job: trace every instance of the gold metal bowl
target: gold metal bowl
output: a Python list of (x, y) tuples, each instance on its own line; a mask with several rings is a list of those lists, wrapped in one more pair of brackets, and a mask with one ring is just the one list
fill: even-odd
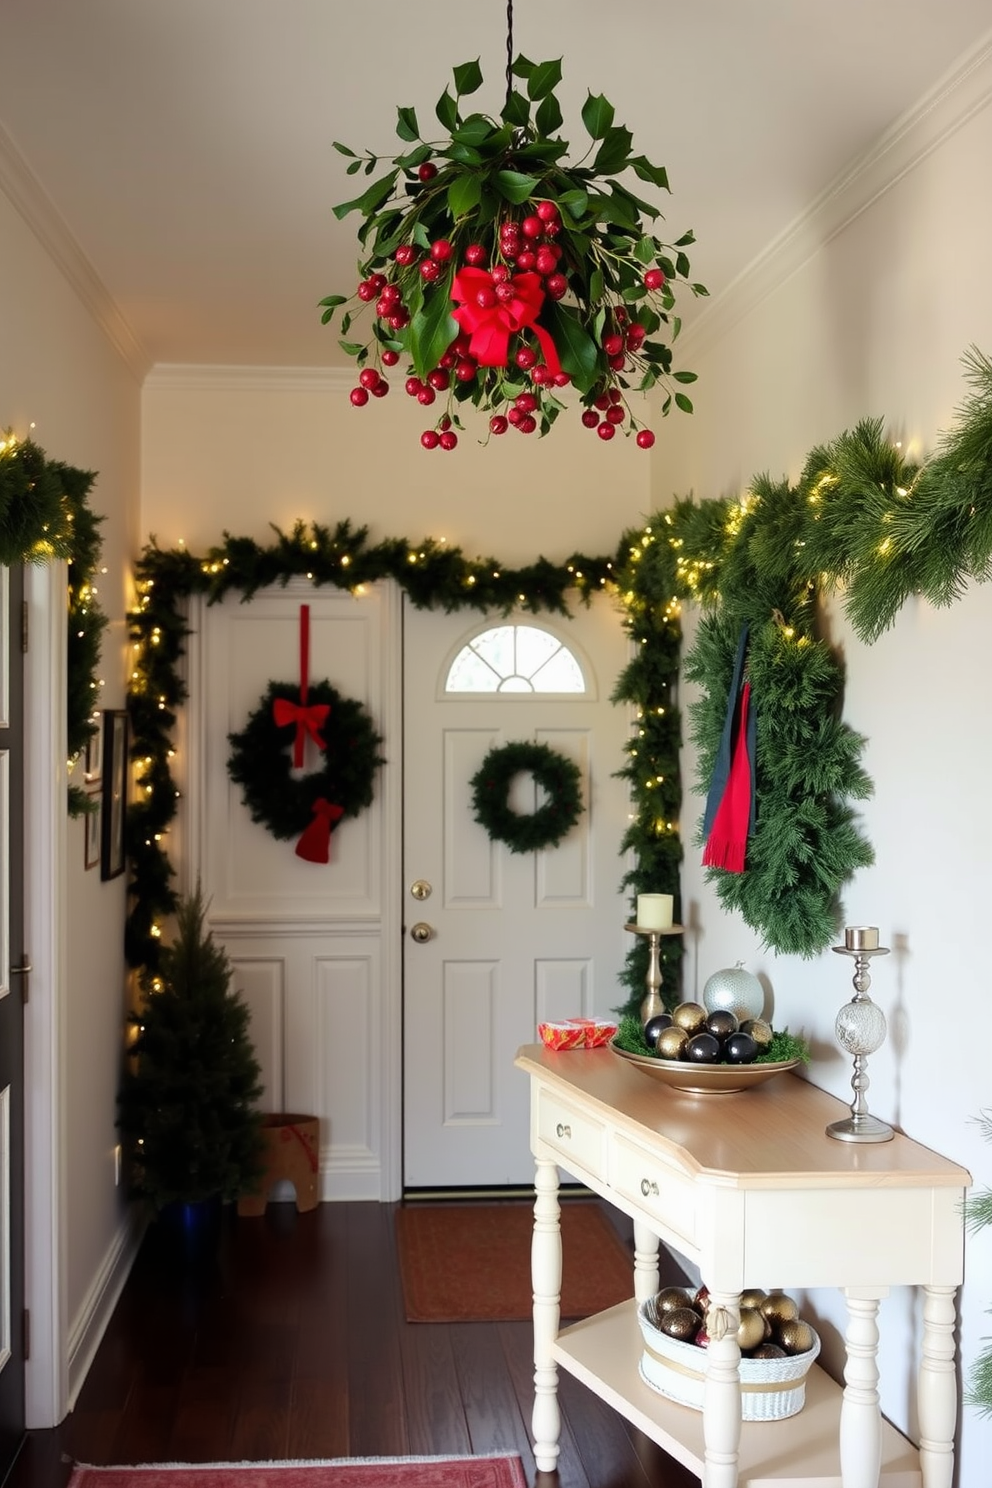
[(786, 1061), (744, 1064), (701, 1064), (635, 1054), (618, 1047), (615, 1041), (611, 1041), (609, 1046), (616, 1055), (651, 1077), (671, 1088), (687, 1094), (730, 1094), (743, 1092), (769, 1081), (778, 1075), (793, 1069), (802, 1062), (798, 1058)]

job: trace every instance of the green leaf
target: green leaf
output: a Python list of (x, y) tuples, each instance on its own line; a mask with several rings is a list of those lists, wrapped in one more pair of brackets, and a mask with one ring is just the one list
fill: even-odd
[(644, 155), (631, 158), (629, 164), (639, 178), (647, 181), (666, 191), (670, 190), (666, 168), (654, 166)]
[(507, 123), (519, 128), (527, 128), (530, 118), (530, 109), (528, 101), (518, 90), (513, 90), (507, 99), (501, 113), (501, 118)]
[(544, 62), (534, 67), (527, 80), (527, 92), (530, 99), (536, 101), (544, 99), (550, 95), (561, 81), (562, 75), (561, 59)]
[(395, 163), (403, 170), (412, 170), (431, 157), (432, 151), (429, 145), (422, 143), (413, 150), (396, 159)]
[(343, 336), (347, 335), (350, 329), (352, 321), (352, 315), (349, 311), (343, 315), (340, 327), (340, 331)]
[(340, 340), (339, 345), (346, 354), (353, 357), (357, 357), (364, 349), (361, 343), (356, 343)]
[(597, 347), (573, 313), (557, 302), (548, 302), (542, 310), (542, 317), (553, 338), (563, 369), (569, 373), (574, 384), (580, 393), (589, 391), (600, 376), (600, 360)]
[(680, 392), (676, 392), (675, 397), (675, 402), (677, 407), (684, 412), (691, 414), (693, 411), (693, 405), (688, 396)]
[(319, 306), (334, 307), (347, 302), (347, 296), (337, 294), (333, 294), (323, 298), (319, 302)]
[(446, 88), (436, 106), (435, 113), (442, 126), (451, 134), (455, 128), (458, 120), (458, 113), (457, 104)]
[(482, 183), (479, 175), (465, 174), (456, 176), (448, 188), (447, 198), (450, 215), (457, 220), (478, 205), (481, 199)]
[(415, 374), (423, 378), (438, 365), (440, 359), (458, 333), (459, 327), (451, 314), (450, 285), (439, 282), (432, 287), (432, 292), (425, 300), (424, 306), (411, 320), (408, 337), (408, 348), (413, 364)]
[(633, 254), (639, 263), (647, 265), (652, 263), (655, 253), (655, 244), (653, 238), (644, 236), (634, 245)]
[(561, 110), (556, 97), (551, 93), (541, 101), (535, 115), (535, 123), (539, 134), (546, 137), (551, 135), (563, 125), (563, 118)]
[(346, 171), (346, 174), (351, 175), (356, 174), (361, 168), (362, 163), (360, 160), (356, 159), (349, 164)]
[(481, 86), (483, 79), (479, 61), (476, 60), (454, 67), (453, 74), (457, 96), (465, 96), (474, 93)]
[(690, 245), (696, 241), (693, 230), (689, 230), (678, 239), (674, 246), (677, 248)]
[(501, 170), (494, 173), (493, 184), (500, 195), (506, 200), (518, 205), (528, 200), (537, 189), (539, 182), (537, 177), (512, 170)]
[(592, 169), (599, 174), (614, 174), (628, 166), (632, 141), (632, 133), (624, 127), (615, 127), (608, 130), (593, 162)]
[(339, 204), (333, 208), (334, 215), (339, 221), (351, 211), (358, 210), (363, 217), (370, 218), (393, 192), (397, 171), (394, 170), (371, 185), (363, 195), (349, 202)]
[(593, 95), (589, 92), (581, 114), (583, 125), (593, 140), (605, 139), (613, 125), (615, 114), (614, 106), (602, 95)]
[(488, 141), (495, 131), (495, 127), (492, 121), (482, 114), (472, 114), (453, 133), (453, 139), (468, 145), (478, 146)]
[(431, 236), (424, 225), (421, 221), (414, 222), (412, 233), (412, 240), (418, 246), (424, 249), (429, 249), (432, 240)]
[(694, 283), (690, 286), (694, 295), (708, 297), (709, 293), (708, 289), (703, 285), (698, 283)]
[(342, 154), (349, 157), (355, 157), (356, 153), (349, 147), (335, 140), (332, 147)]
[(691, 383), (697, 380), (697, 374), (686, 371), (680, 371), (672, 374), (674, 380), (680, 383), (687, 384)]
[(588, 295), (590, 302), (598, 303), (603, 299), (604, 293), (604, 279), (602, 270), (597, 266), (589, 276)]
[(415, 111), (412, 107), (397, 107), (397, 122), (396, 133), (402, 139), (412, 142), (420, 139), (420, 133)]
[(324, 311), (321, 316), (321, 325), (327, 325), (332, 320), (334, 313), (334, 309), (331, 308)]
[(549, 170), (559, 158), (566, 153), (569, 147), (568, 142), (560, 139), (552, 140), (546, 140), (542, 139), (514, 149), (514, 158), (518, 161), (533, 161)]
[(662, 415), (663, 417), (667, 416), (670, 410), (672, 400), (671, 395), (668, 395), (665, 400), (662, 406)]
[(690, 270), (690, 262), (686, 254), (680, 251), (677, 255), (676, 262), (677, 273), (683, 277), (687, 277)]
[(523, 54), (519, 54), (513, 61), (511, 70), (513, 75), (526, 79), (530, 76), (534, 69), (535, 64), (528, 59)]
[(586, 213), (589, 201), (588, 193), (580, 188), (576, 188), (563, 193), (558, 199), (558, 206), (566, 210), (573, 219), (580, 220)]
[(482, 165), (483, 157), (476, 147), (454, 141), (444, 152), (440, 152), (456, 163), (474, 166)]

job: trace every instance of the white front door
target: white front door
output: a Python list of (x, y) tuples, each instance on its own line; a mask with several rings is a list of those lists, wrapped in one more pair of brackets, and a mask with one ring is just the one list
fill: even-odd
[[(630, 811), (627, 786), (615, 778), (629, 733), (629, 711), (609, 700), (630, 651), (616, 606), (599, 595), (588, 610), (578, 605), (574, 618), (518, 615), (487, 620), (404, 608), (404, 1189), (515, 1187), (532, 1183), (527, 1082), (512, 1064), (518, 1046), (536, 1040), (538, 1022), (574, 1016), (606, 1016), (626, 998), (617, 978), (629, 946), (620, 846)], [(575, 761), (582, 773), (584, 809), (579, 822), (557, 847), (522, 855), (491, 839), (473, 817), (470, 781), (491, 746), (522, 740), (542, 743)], [(482, 646), (486, 659), (461, 670), (458, 691), (449, 678), (451, 664), (472, 639), (493, 628), (504, 633)], [(553, 690), (542, 691), (541, 657), (560, 642), (576, 659), (573, 680), (563, 679), (560, 654), (554, 665)], [(530, 776), (519, 776), (508, 801), (515, 811), (532, 811), (540, 802)], [(513, 626), (532, 626), (534, 648), (513, 661)], [(485, 680), (490, 663), (499, 692), (464, 690)]]

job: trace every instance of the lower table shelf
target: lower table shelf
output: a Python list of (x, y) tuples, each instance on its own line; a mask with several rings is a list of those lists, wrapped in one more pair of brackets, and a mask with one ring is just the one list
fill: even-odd
[[(634, 1300), (566, 1328), (556, 1339), (551, 1350), (557, 1362), (691, 1471), (702, 1477), (704, 1459), (703, 1414), (665, 1398), (645, 1384), (637, 1371), (642, 1343)], [(737, 1483), (744, 1488), (842, 1488), (838, 1442), (843, 1390), (815, 1364), (807, 1378), (806, 1403), (800, 1414), (777, 1422), (743, 1422)], [(883, 1420), (881, 1488), (920, 1488), (922, 1481), (918, 1451), (894, 1428)]]

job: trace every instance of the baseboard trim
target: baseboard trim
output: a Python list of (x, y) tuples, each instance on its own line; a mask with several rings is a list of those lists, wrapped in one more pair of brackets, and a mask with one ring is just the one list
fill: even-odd
[(128, 1211), (111, 1245), (70, 1330), (68, 1341), (68, 1412), (73, 1408), (137, 1255), (146, 1224), (136, 1211)]

